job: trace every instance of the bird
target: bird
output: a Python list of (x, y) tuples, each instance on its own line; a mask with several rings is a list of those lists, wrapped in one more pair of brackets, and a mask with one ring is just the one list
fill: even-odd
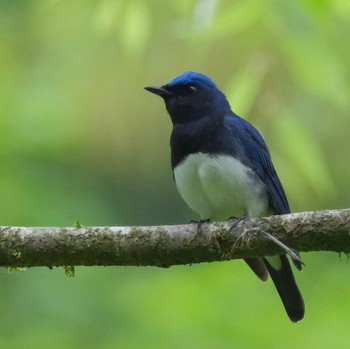
[[(196, 71), (186, 71), (162, 86), (144, 86), (146, 90), (162, 98), (173, 125), (170, 139), (172, 172), (178, 192), (187, 205), (198, 214), (202, 221), (209, 220), (225, 221), (232, 217), (241, 217), (248, 213), (253, 217), (287, 214), (291, 212), (285, 192), (272, 162), (269, 150), (259, 131), (250, 123), (233, 112), (227, 98), (210, 77)], [(265, 281), (270, 275), (291, 321), (296, 322), (304, 317), (305, 308), (303, 298), (297, 285), (288, 259), (285, 254), (271, 257), (259, 257), (244, 259), (248, 265), (261, 280)]]

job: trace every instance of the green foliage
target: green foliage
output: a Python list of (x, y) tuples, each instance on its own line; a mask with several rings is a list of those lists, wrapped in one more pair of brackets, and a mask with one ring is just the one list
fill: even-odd
[(8, 267), (7, 269), (9, 273), (18, 272), (22, 272), (27, 270), (26, 268), (22, 267)]
[[(264, 135), (294, 211), (348, 207), (350, 194), (350, 168), (348, 161), (350, 119), (349, 46), (350, 9), (348, 2), (339, 0), (271, 1), (141, 1), (0, 1), (0, 77), (0, 160), (0, 225), (67, 226), (78, 216), (85, 225), (126, 225), (183, 223), (195, 218), (176, 193), (169, 165), (169, 137), (171, 126), (162, 104), (144, 92), (143, 85), (164, 83), (177, 74), (190, 69), (209, 74), (227, 94), (234, 110), (251, 121)], [(0, 273), (1, 319), (0, 347), (5, 348), (275, 348), (325, 348), (346, 347), (349, 341), (348, 328), (349, 265), (334, 254), (315, 253), (302, 255), (306, 266), (303, 273), (295, 273), (306, 300), (306, 318), (296, 325), (289, 322), (271, 282), (263, 284), (240, 262), (221, 263), (165, 269), (135, 268), (79, 268), (79, 278), (66, 278), (56, 269), (32, 268), (26, 273)]]
[(84, 227), (79, 220), (75, 220), (74, 225), (75, 228), (83, 228)]
[(74, 277), (75, 275), (75, 266), (64, 266), (65, 275), (69, 277)]

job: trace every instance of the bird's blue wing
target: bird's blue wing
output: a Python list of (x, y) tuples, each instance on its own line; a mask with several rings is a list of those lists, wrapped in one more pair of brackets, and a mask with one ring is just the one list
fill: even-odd
[[(224, 117), (224, 122), (225, 130), (231, 134), (232, 145), (231, 152), (233, 156), (238, 151), (233, 148), (238, 148), (239, 155), (248, 166), (252, 168), (266, 186), (270, 209), (275, 214), (285, 214), (290, 213), (290, 210), (287, 199), (280, 181), (275, 170), (267, 147), (259, 132), (249, 123), (234, 114)], [(297, 286), (289, 263), (286, 255), (281, 255), (268, 258), (263, 257), (263, 265), (261, 265), (261, 259), (249, 260), (247, 262), (252, 268), (258, 276), (265, 276), (264, 266), (267, 269), (274, 283), (283, 303), (288, 315), (293, 322), (301, 320), (304, 315), (304, 303), (300, 292)], [(292, 260), (299, 270), (301, 270), (301, 265), (298, 261)], [(254, 266), (258, 263), (258, 267)], [(259, 272), (262, 268), (263, 272)]]
[(230, 115), (224, 118), (224, 124), (225, 128), (231, 135), (231, 137), (235, 137), (235, 143), (239, 142), (243, 149), (244, 153), (239, 154), (244, 158), (246, 162), (255, 172), (261, 179), (265, 183), (269, 197), (269, 202), (271, 211), (276, 214), (285, 214), (290, 213), (290, 209), (284, 190), (273, 165), (268, 149), (262, 137), (255, 127), (245, 120), (235, 115)]

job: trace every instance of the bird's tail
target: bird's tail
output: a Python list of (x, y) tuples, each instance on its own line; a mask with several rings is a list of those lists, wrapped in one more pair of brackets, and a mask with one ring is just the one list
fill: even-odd
[(288, 315), (292, 322), (296, 322), (300, 320), (304, 317), (304, 310), (305, 312), (304, 302), (295, 280), (290, 264), (286, 255), (282, 255), (274, 257), (263, 257), (264, 263), (273, 281), (282, 301)]

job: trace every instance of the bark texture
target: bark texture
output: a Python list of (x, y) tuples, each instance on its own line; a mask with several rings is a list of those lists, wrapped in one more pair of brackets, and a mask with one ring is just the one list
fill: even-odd
[(294, 213), (287, 215), (248, 219), (240, 221), (202, 223), (199, 230), (195, 224), (165, 226), (105, 227), (83, 227), (79, 228), (55, 227), (0, 227), (0, 265), (9, 267), (58, 266), (77, 265), (94, 266), (109, 266), (116, 265), (169, 267), (173, 265), (229, 260), (265, 255), (275, 255), (281, 253), (281, 249), (277, 244), (266, 238), (265, 233), (270, 234), (286, 245), (301, 252), (318, 251), (350, 252), (350, 209)]

